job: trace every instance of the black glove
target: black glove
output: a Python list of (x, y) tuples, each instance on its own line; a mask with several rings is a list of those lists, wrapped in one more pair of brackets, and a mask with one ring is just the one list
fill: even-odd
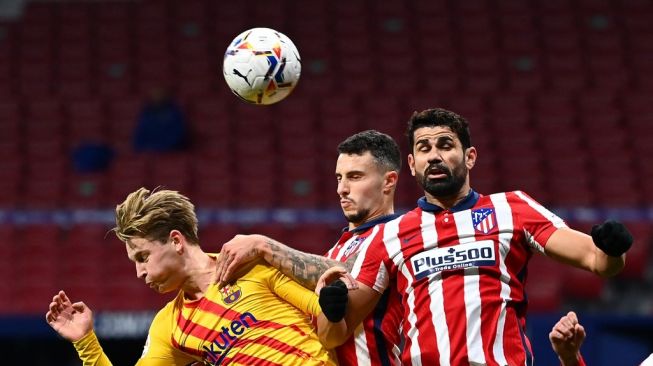
[(630, 249), (633, 241), (633, 237), (626, 227), (622, 223), (612, 220), (608, 220), (602, 224), (593, 226), (591, 232), (591, 236), (595, 245), (609, 256), (618, 257)]
[(319, 295), (319, 301), (322, 311), (329, 321), (336, 323), (343, 319), (344, 317), (348, 300), (348, 290), (344, 282), (340, 280), (336, 280), (329, 285), (322, 288)]

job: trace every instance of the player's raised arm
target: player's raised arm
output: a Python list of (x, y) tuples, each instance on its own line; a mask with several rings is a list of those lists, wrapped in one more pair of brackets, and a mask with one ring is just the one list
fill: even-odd
[[(238, 235), (223, 245), (218, 260), (216, 275), (218, 282), (225, 283), (232, 279), (236, 270), (245, 264), (256, 259), (261, 258), (287, 276), (309, 289), (314, 290), (318, 280), (323, 273), (330, 268), (338, 265), (342, 267), (343, 263), (318, 255), (301, 252), (271, 238), (261, 235)], [(349, 268), (355, 257), (343, 265)]]
[(53, 299), (49, 306), (49, 310), (46, 314), (46, 320), (51, 327), (60, 335), (67, 340), (73, 343), (84, 366), (112, 366), (111, 362), (104, 353), (93, 330), (93, 315), (91, 309), (86, 306), (83, 302), (72, 303), (63, 290), (53, 297)]
[(567, 228), (562, 228), (555, 231), (547, 241), (545, 249), (546, 254), (558, 260), (590, 271), (604, 277), (613, 276), (620, 272), (625, 264), (625, 253), (632, 245), (633, 237), (623, 224), (615, 221), (607, 221), (603, 224), (594, 226), (591, 232), (591, 236), (578, 231)]

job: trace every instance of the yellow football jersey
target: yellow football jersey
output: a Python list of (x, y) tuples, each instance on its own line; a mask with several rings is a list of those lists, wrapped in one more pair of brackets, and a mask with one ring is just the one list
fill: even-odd
[[(311, 321), (311, 315), (318, 315), (321, 311), (315, 294), (288, 278), (272, 267), (265, 264), (257, 264), (235, 282), (221, 289), (212, 284), (201, 299), (192, 301), (185, 299), (182, 291), (159, 312), (152, 322), (143, 354), (137, 365), (188, 365), (198, 362), (208, 365), (335, 365), (336, 361), (332, 354), (323, 348), (317, 337), (314, 325)], [(74, 344), (85, 365), (111, 365), (92, 334)]]

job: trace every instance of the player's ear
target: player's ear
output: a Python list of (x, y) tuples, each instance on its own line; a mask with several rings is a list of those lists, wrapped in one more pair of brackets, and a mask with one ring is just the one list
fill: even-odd
[(172, 230), (169, 235), (169, 240), (170, 242), (173, 246), (176, 252), (180, 254), (183, 252), (183, 248), (185, 241), (185, 239), (183, 235), (180, 231), (176, 230)]
[(473, 168), (475, 164), (477, 156), (477, 151), (474, 146), (467, 148), (465, 151), (465, 163), (467, 167), (468, 170)]
[(411, 154), (409, 154), (408, 157), (408, 164), (412, 176), (415, 176), (415, 163), (414, 156)]
[(398, 172), (393, 170), (394, 171), (389, 171), (385, 173), (384, 186), (384, 190), (383, 188), (384, 193), (387, 193), (396, 188), (397, 182), (398, 182), (399, 176)]

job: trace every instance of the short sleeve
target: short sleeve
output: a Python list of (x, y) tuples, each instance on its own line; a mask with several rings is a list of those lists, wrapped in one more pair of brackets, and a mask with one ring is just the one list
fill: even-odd
[(386, 224), (376, 226), (372, 239), (363, 244), (354, 264), (352, 270), (352, 276), (362, 283), (380, 293), (383, 293), (388, 286), (391, 275), (391, 271), (395, 268), (389, 258), (384, 239), (384, 235)]
[(535, 249), (542, 252), (549, 238), (557, 229), (567, 227), (564, 221), (558, 216), (549, 210), (522, 191), (516, 191), (508, 194), (508, 201), (518, 224), (525, 233), (528, 244)]

